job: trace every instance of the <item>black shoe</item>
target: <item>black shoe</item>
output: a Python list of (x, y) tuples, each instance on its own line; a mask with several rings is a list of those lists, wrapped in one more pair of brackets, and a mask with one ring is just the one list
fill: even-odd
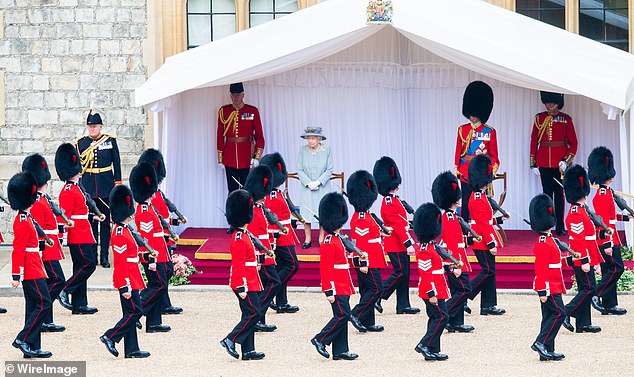
[(284, 305), (280, 306), (278, 306), (276, 310), (278, 314), (279, 313), (294, 313), (300, 310), (299, 309), (299, 308), (300, 307), (287, 304)]
[(119, 353), (116, 349), (115, 347), (115, 343), (110, 339), (104, 335), (101, 335), (99, 339), (105, 345), (107, 349), (113, 356), (118, 357)]
[(25, 342), (16, 339), (16, 340), (13, 341), (12, 346), (20, 350), (25, 355), (23, 356), (32, 357), (36, 357), (36, 352), (30, 349), (30, 346)]
[(466, 325), (462, 324), (463, 325), (454, 325), (456, 326), (448, 325), (447, 324), (446, 329), (451, 333), (457, 332), (466, 333), (473, 331), (475, 329), (474, 327), (470, 325)]
[(549, 353), (554, 361), (559, 361), (565, 358), (565, 355), (561, 353), (551, 352)]
[(53, 324), (55, 323), (44, 323), (46, 324), (42, 324), (42, 332), (61, 332), (65, 331), (66, 328), (64, 326)]
[(101, 265), (104, 268), (110, 268), (111, 266), (109, 262), (102, 262)]
[(140, 330), (143, 328), (142, 323), (141, 324), (140, 320), (137, 320), (135, 324), (136, 328)]
[(167, 315), (174, 315), (179, 314), (183, 312), (183, 308), (179, 307), (170, 306), (162, 309), (162, 314)]
[(169, 332), (171, 329), (171, 327), (167, 325), (161, 325), (163, 324), (159, 325), (146, 325), (146, 333), (166, 332)]
[(63, 290), (59, 293), (59, 301), (63, 308), (70, 310), (73, 310), (73, 307), (70, 302), (68, 298), (68, 294)]
[(443, 361), (448, 359), (448, 355), (440, 353), (434, 353), (434, 357), (439, 361)]
[(28, 357), (25, 355), (24, 354), (24, 358), (50, 358), (52, 355), (53, 354), (49, 351), (44, 351), (40, 349), (36, 350), (32, 350), (32, 351), (34, 354), (34, 356)]
[(570, 321), (570, 317), (569, 316), (565, 316), (564, 320), (562, 324), (565, 329), (571, 332), (574, 332), (575, 329), (574, 328)]
[(423, 355), (425, 360), (430, 361), (436, 360), (436, 358), (435, 354), (431, 352), (428, 348), (429, 347), (425, 347), (420, 343), (415, 347), (415, 351)]
[(558, 236), (564, 236), (568, 234), (566, 230), (564, 229), (558, 229), (560, 230), (556, 230), (555, 233)]
[(125, 358), (146, 358), (150, 356), (150, 353), (146, 351), (139, 350), (127, 354), (126, 353)]
[(311, 247), (312, 245), (312, 243), (310, 242), (304, 242), (301, 247), (303, 249), (307, 249)]
[(259, 322), (255, 325), (255, 331), (262, 332), (272, 332), (276, 330), (278, 328), (274, 325), (266, 324)]
[(224, 339), (220, 341), (220, 343), (226, 350), (228, 354), (236, 359), (239, 359), (239, 355), (237, 351), (235, 349), (235, 343), (229, 339), (228, 338), (224, 338)]
[(367, 331), (372, 332), (382, 332), (384, 329), (385, 328), (381, 325), (370, 325), (372, 326), (367, 326)]
[(469, 307), (467, 303), (466, 302), (463, 306), (463, 311), (468, 314), (471, 314), (472, 312), (471, 308)]
[(481, 308), (480, 313), (480, 315), (502, 315), (506, 313), (507, 312), (503, 309), (497, 308), (494, 306), (490, 306), (492, 307)]
[(265, 353), (261, 352), (258, 352), (254, 350), (242, 354), (242, 360), (260, 360), (264, 358), (265, 357)]
[(333, 355), (333, 360), (353, 360), (357, 359), (359, 355), (354, 353), (346, 352), (343, 353), (335, 355)]
[(600, 300), (598, 296), (593, 296), (591, 300), (591, 304), (594, 309), (598, 311), (603, 315), (609, 314), (608, 313), (607, 309), (602, 306), (600, 302)]
[(380, 299), (376, 301), (374, 305), (375, 310), (380, 313), (383, 313), (383, 309), (381, 305), (381, 299)]
[(277, 308), (278, 308), (276, 304), (272, 302), (269, 305), (269, 307), (270, 309), (276, 311), (277, 313)]
[(325, 358), (329, 358), (330, 356), (326, 349), (324, 344), (320, 342), (315, 338), (313, 338), (312, 337), (311, 342), (315, 347), (318, 353)]
[(587, 325), (589, 326), (580, 326), (582, 327), (577, 326), (576, 331), (578, 333), (588, 332), (589, 333), (597, 333), (601, 331), (601, 327), (597, 326)]
[(366, 326), (362, 324), (358, 317), (351, 315), (349, 319), (355, 329), (356, 329), (360, 332), (366, 332), (367, 330)]
[(550, 354), (545, 345), (539, 342), (535, 341), (531, 346), (531, 349), (535, 351), (539, 354), (540, 358), (540, 360), (544, 361), (553, 359), (552, 355)]
[(7, 309), (5, 308), (0, 307), (0, 314), (2, 314), (7, 313)]
[(84, 305), (85, 306), (80, 306), (72, 309), (72, 314), (89, 315), (98, 312), (98, 309), (93, 307), (89, 307)]
[(615, 307), (610, 308), (606, 309), (607, 313), (601, 313), (604, 314), (623, 315), (627, 314), (627, 310), (623, 308), (615, 306)]
[(410, 306), (396, 311), (396, 314), (418, 314), (420, 311), (420, 309), (415, 307), (412, 307)]

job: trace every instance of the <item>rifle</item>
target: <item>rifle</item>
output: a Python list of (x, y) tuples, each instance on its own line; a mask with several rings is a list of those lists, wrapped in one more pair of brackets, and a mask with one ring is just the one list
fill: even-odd
[(585, 209), (594, 225), (598, 226), (603, 228), (606, 234), (610, 235), (612, 234), (612, 230), (603, 222), (602, 218), (595, 213), (588, 205), (584, 204), (580, 205)]
[(392, 231), (391, 229), (385, 226), (383, 221), (375, 214), (374, 213), (370, 213), (370, 214), (375, 221), (379, 226), (380, 227), (382, 232), (388, 235), (391, 235)]
[(486, 196), (489, 202), (489, 203), (494, 211), (499, 211), (502, 215), (503, 216), (508, 218), (511, 216), (502, 208), (501, 208), (499, 204), (492, 198), (487, 195), (488, 196)]
[(248, 235), (251, 241), (256, 248), (261, 252), (265, 252), (267, 256), (272, 257), (276, 256), (275, 255), (272, 251), (265, 247), (263, 243), (249, 231), (245, 229), (241, 230)]
[(470, 226), (461, 216), (455, 215), (456, 216), (461, 227), (463, 231), (463, 232), (467, 232), (472, 234), (475, 239), (479, 242), (483, 239), (481, 236), (475, 232), (473, 230)]
[(10, 204), (9, 200), (4, 197), (5, 196), (0, 195), (0, 200), (4, 202), (5, 203), (10, 206)]
[(37, 222), (30, 213), (27, 213), (31, 220), (39, 237), (43, 238), (48, 246), (52, 246), (54, 245), (54, 241), (47, 235), (41, 226)]
[(181, 214), (181, 213), (177, 208), (161, 190), (158, 190), (162, 195), (165, 202), (167, 206), (169, 211), (175, 214), (180, 222), (184, 224), (185, 223), (187, 223), (187, 218)]
[(158, 253), (149, 245), (147, 240), (140, 235), (130, 224), (123, 224), (123, 226), (129, 230), (135, 241), (137, 245), (143, 247), (149, 252), (150, 256), (155, 257), (157, 257)]
[(634, 210), (630, 207), (629, 206), (623, 197), (617, 194), (613, 191), (613, 197), (615, 202), (621, 211), (627, 211), (629, 214), (629, 216), (634, 216)]
[(297, 218), (297, 220), (301, 222), (303, 225), (306, 221), (302, 216), (297, 210), (297, 208), (292, 201), (288, 195), (288, 190), (285, 190), (283, 195), (282, 195), (286, 202), (292, 215)]
[(71, 226), (73, 225), (73, 222), (65, 215), (65, 211), (58, 206), (47, 193), (43, 193), (43, 195), (48, 202), (55, 216), (61, 217), (66, 224), (66, 225)]
[(105, 216), (98, 208), (95, 202), (89, 194), (87, 194), (83, 185), (80, 181), (77, 185), (80, 189), (80, 190), (84, 195), (86, 202), (87, 206), (91, 212), (95, 214), (101, 221), (105, 220)]
[(287, 234), (288, 233), (288, 229), (280, 222), (278, 216), (263, 205), (262, 205), (261, 209), (262, 207), (265, 216), (268, 222), (273, 224), (277, 226), (283, 234)]
[(452, 254), (451, 252), (446, 250), (434, 241), (430, 242), (434, 245), (436, 251), (443, 260), (449, 259), (451, 262), (459, 268), (463, 266), (463, 263), (455, 258)]
[(348, 252), (353, 253), (359, 257), (360, 259), (364, 260), (367, 258), (366, 254), (361, 251), (346, 235), (340, 233), (335, 235), (341, 240), (344, 247)]
[(403, 199), (398, 198), (408, 214), (414, 214), (415, 212), (414, 208), (410, 205)]
[(150, 202), (149, 203), (149, 204), (154, 210), (160, 222), (163, 229), (169, 233), (170, 238), (171, 238), (176, 242), (178, 242), (179, 238), (172, 230), (168, 223), (166, 219), (161, 216), (155, 206)]
[(555, 237), (552, 237), (555, 242), (560, 250), (561, 251), (567, 252), (574, 257), (578, 259), (582, 256), (579, 252), (574, 251), (564, 242)]

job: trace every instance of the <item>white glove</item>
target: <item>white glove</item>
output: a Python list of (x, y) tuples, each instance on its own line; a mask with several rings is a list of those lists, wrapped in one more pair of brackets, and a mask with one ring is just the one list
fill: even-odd
[(251, 167), (253, 167), (253, 168), (258, 166), (259, 164), (259, 160), (253, 158), (252, 160), (251, 158)]
[(567, 163), (564, 161), (560, 161), (558, 165), (561, 172), (564, 173), (568, 167)]
[(318, 181), (313, 181), (308, 184), (308, 188), (313, 191), (317, 190), (321, 183)]
[(539, 168), (535, 167), (534, 167), (532, 169), (531, 167), (531, 171), (537, 176), (540, 176)]

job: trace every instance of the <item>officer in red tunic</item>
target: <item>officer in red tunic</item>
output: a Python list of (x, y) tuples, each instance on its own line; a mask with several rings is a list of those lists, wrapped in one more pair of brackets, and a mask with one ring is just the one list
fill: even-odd
[(295, 245), (300, 244), (294, 230), (291, 225), (291, 215), (289, 207), (280, 188), (286, 182), (287, 176), (287, 172), (286, 165), (281, 155), (276, 152), (262, 157), (260, 164), (269, 167), (272, 172), (273, 181), (272, 183), (273, 189), (265, 199), (264, 204), (272, 212), (277, 215), (280, 222), (286, 229), (286, 234), (280, 231), (278, 227), (271, 224), (271, 228), (274, 232), (276, 247), (276, 267), (280, 278), (281, 286), (275, 298), (275, 303), (271, 307), (276, 309), (277, 313), (293, 313), (298, 311), (299, 307), (288, 304), (287, 291), (287, 286), (292, 277), (296, 274), (299, 268), (299, 264), (295, 250)]
[(535, 115), (532, 128), (530, 144), (530, 167), (535, 174), (540, 176), (544, 193), (553, 198), (557, 218), (556, 235), (565, 235), (564, 222), (564, 199), (562, 186), (554, 180), (561, 182), (565, 170), (570, 166), (577, 151), (577, 139), (572, 118), (567, 114), (561, 112), (564, 105), (564, 94), (540, 91), (541, 99), (547, 111)]
[[(591, 299), (596, 293), (595, 270), (603, 261), (596, 242), (596, 229), (587, 212), (587, 197), (590, 192), (590, 183), (585, 169), (578, 165), (574, 165), (566, 171), (563, 182), (563, 186), (566, 199), (571, 206), (565, 221), (569, 230), (570, 248), (581, 254), (580, 260), (575, 260), (573, 265), (578, 291), (574, 298), (565, 306), (568, 316), (576, 317), (576, 332), (601, 332), (601, 327), (593, 326), (591, 320)], [(570, 323), (567, 316), (563, 324), (566, 329), (573, 332), (574, 328)]]
[(13, 226), (14, 238), (11, 258), (12, 272), (12, 287), (17, 288), (22, 280), (23, 289), (26, 305), (24, 326), (12, 344), (16, 348), (20, 349), (26, 358), (47, 358), (52, 356), (51, 352), (41, 350), (41, 327), (47, 314), (51, 309), (51, 302), (46, 281), (47, 277), (40, 254), (44, 247), (40, 244), (33, 219), (29, 211), (35, 201), (37, 193), (37, 184), (33, 175), (27, 172), (15, 174), (9, 181), (7, 191), (11, 208), (18, 211)]
[(535, 258), (535, 276), (533, 288), (538, 294), (541, 304), (541, 310), (542, 316), (540, 332), (531, 348), (539, 354), (541, 361), (554, 360), (558, 361), (564, 358), (563, 354), (555, 352), (555, 338), (566, 316), (566, 312), (561, 295), (566, 293), (562, 272), (562, 262), (566, 261), (569, 265), (573, 265), (572, 256), (562, 258), (559, 248), (555, 242), (551, 233), (552, 228), (556, 225), (552, 199), (545, 194), (539, 194), (532, 199), (529, 206), (530, 225), (533, 230), (538, 233), (539, 237), (535, 244), (534, 250)]
[(435, 239), (442, 234), (442, 217), (440, 209), (434, 203), (425, 203), (418, 208), (414, 216), (414, 231), (420, 243), (420, 247), (416, 254), (418, 269), (420, 277), (418, 286), (419, 296), (424, 300), (428, 317), (427, 331), (414, 350), (423, 355), (424, 359), (430, 361), (441, 361), (449, 359), (447, 355), (440, 353), (440, 338), (449, 319), (445, 300), (451, 297), (447, 283), (442, 259), (437, 251)]
[[(471, 292), (471, 283), (469, 277), (471, 270), (466, 253), (467, 238), (463, 233), (456, 211), (461, 203), (461, 191), (458, 180), (451, 172), (447, 171), (437, 176), (432, 185), (432, 194), (434, 202), (438, 207), (444, 210), (442, 221), (442, 246), (462, 263), (461, 267), (447, 268), (447, 274), (448, 282), (451, 293), (451, 297), (446, 303), (449, 319), (447, 326), (448, 332), (470, 332), (474, 330), (473, 326), (464, 324), (464, 313), (463, 308)], [(445, 265), (449, 265), (451, 261), (444, 261)]]
[[(35, 177), (38, 188), (36, 200), (30, 212), (36, 222), (43, 228), (44, 232), (52, 239), (54, 244), (51, 246), (46, 245), (42, 253), (42, 260), (48, 277), (47, 282), (49, 295), (52, 301), (56, 300), (66, 281), (60, 262), (60, 260), (65, 259), (60, 241), (57, 220), (51, 208), (51, 199), (46, 193), (51, 175), (46, 160), (39, 154), (34, 154), (29, 156), (23, 161), (22, 168), (23, 172), (30, 172)], [(60, 332), (65, 330), (65, 326), (60, 326), (53, 323), (53, 310), (51, 306), (51, 310), (47, 312), (42, 327), (42, 332)], [(61, 228), (63, 231), (64, 227), (62, 224)]]
[[(469, 119), (469, 123), (459, 126), (456, 144), (454, 172), (461, 182), (462, 202), (468, 203), (472, 190), (468, 179), (470, 161), (476, 156), (482, 154), (489, 156), (492, 162), (494, 176), (497, 171), (500, 163), (498, 156), (497, 139), (496, 130), (487, 123), (493, 107), (493, 91), (489, 85), (481, 81), (474, 81), (467, 86), (463, 97), (462, 112), (463, 116)], [(467, 222), (470, 218), (468, 206), (461, 206), (461, 215)]]
[(392, 229), (392, 233), (383, 239), (385, 251), (387, 252), (394, 271), (384, 282), (381, 297), (376, 303), (375, 308), (382, 313), (381, 299), (387, 300), (395, 290), (397, 295), (396, 314), (417, 314), (421, 309), (410, 306), (409, 293), (410, 267), (409, 255), (415, 255), (414, 243), (409, 234), (409, 222), (407, 218), (407, 211), (399, 198), (396, 194), (402, 181), (399, 170), (394, 160), (389, 157), (384, 156), (375, 163), (373, 173), (377, 186), (378, 191), (383, 197), (380, 213), (385, 225)]
[(256, 107), (244, 103), (244, 88), (242, 83), (235, 83), (230, 85), (231, 103), (220, 108), (218, 112), (217, 127), (217, 142), (218, 164), (224, 164), (229, 192), (233, 191), (244, 185), (253, 159), (259, 160), (262, 155), (265, 143), (259, 111)]
[[(272, 190), (273, 174), (271, 170), (268, 166), (261, 165), (252, 169), (247, 177), (244, 189), (249, 192), (253, 200), (253, 219), (248, 226), (248, 230), (269, 250), (273, 250), (270, 240), (269, 224), (265, 211), (271, 213), (264, 205), (264, 201), (266, 197)], [(272, 257), (263, 252), (259, 252), (258, 257), (261, 267), (259, 271), (259, 275), (263, 285), (263, 289), (260, 295), (260, 310), (262, 314), (261, 319), (256, 325), (255, 331), (271, 332), (278, 328), (274, 325), (266, 324), (265, 316), (269, 306), (278, 292), (281, 286), (281, 281), (276, 267), (275, 256)]]
[(347, 203), (340, 193), (328, 193), (321, 199), (319, 207), (319, 223), (326, 233), (324, 240), (320, 246), (320, 266), (321, 288), (332, 308), (333, 316), (321, 331), (311, 339), (311, 343), (315, 346), (318, 353), (328, 359), (330, 355), (325, 346), (332, 344), (333, 360), (353, 360), (359, 357), (356, 353), (349, 353), (348, 336), (348, 322), (350, 318), (350, 296), (355, 293), (349, 270), (349, 260), (351, 256), (344, 248), (341, 238), (341, 228), (348, 219)]
[(384, 326), (375, 324), (374, 304), (379, 300), (383, 288), (383, 284), (380, 269), (386, 267), (385, 255), (383, 247), (381, 229), (370, 212), (370, 208), (377, 198), (378, 190), (373, 176), (368, 171), (360, 170), (353, 173), (349, 178), (346, 185), (348, 198), (355, 211), (350, 221), (351, 237), (359, 249), (368, 254), (366, 267), (352, 265), (356, 271), (361, 297), (358, 304), (352, 309), (350, 320), (354, 327), (361, 332), (379, 332), (384, 330)]
[(589, 180), (594, 184), (600, 185), (593, 199), (593, 206), (596, 212), (610, 229), (611, 235), (601, 228), (597, 229), (597, 242), (604, 261), (601, 265), (602, 278), (597, 284), (596, 290), (597, 296), (593, 297), (592, 306), (603, 314), (625, 315), (628, 310), (618, 307), (617, 289), (616, 285), (624, 271), (624, 267), (621, 252), (622, 243), (616, 229), (616, 221), (629, 221), (629, 216), (616, 213), (615, 200), (615, 194), (610, 185), (616, 173), (614, 167), (614, 159), (611, 151), (604, 147), (597, 147), (590, 154), (588, 158), (588, 172)]
[(110, 192), (109, 205), (111, 213), (111, 218), (114, 224), (111, 237), (114, 270), (113, 271), (113, 287), (118, 290), (122, 311), (122, 317), (113, 328), (106, 331), (100, 338), (110, 353), (117, 358), (119, 353), (114, 346), (124, 338), (124, 348), (125, 358), (145, 358), (150, 356), (149, 352), (143, 351), (139, 348), (135, 324), (143, 314), (143, 312), (139, 290), (146, 288), (139, 267), (139, 254), (138, 247), (132, 235), (129, 224), (135, 212), (133, 197), (132, 193), (127, 186), (119, 185)]
[(487, 186), (491, 183), (493, 176), (493, 165), (491, 159), (486, 155), (478, 155), (472, 159), (469, 168), (469, 183), (473, 191), (469, 200), (468, 205), (471, 216), (471, 228), (482, 237), (481, 241), (474, 242), (473, 250), (482, 271), (471, 281), (472, 291), (469, 298), (473, 300), (481, 291), (480, 315), (504, 315), (505, 310), (497, 307), (496, 276), (495, 255), (502, 246), (493, 225), (503, 223), (504, 217), (493, 218), (493, 212), (486, 191)]
[(264, 358), (266, 354), (255, 350), (254, 337), (255, 326), (261, 317), (260, 302), (260, 293), (263, 287), (258, 272), (260, 265), (258, 261), (258, 254), (248, 233), (247, 226), (253, 219), (253, 201), (247, 191), (239, 189), (229, 194), (226, 203), (226, 217), (232, 231), (230, 247), (231, 257), (230, 286), (237, 298), (242, 314), (240, 322), (233, 329), (220, 343), (232, 357), (238, 359), (239, 355), (235, 348), (235, 343), (240, 343), (243, 360), (259, 360)]
[[(95, 314), (99, 309), (92, 307), (88, 307), (87, 292), (87, 281), (96, 269), (97, 259), (97, 248), (90, 224), (90, 218), (85, 195), (78, 183), (82, 172), (78, 152), (72, 144), (66, 143), (58, 147), (55, 158), (55, 166), (59, 179), (65, 182), (59, 195), (59, 204), (68, 218), (74, 222), (73, 226), (68, 228), (68, 243), (73, 263), (73, 274), (67, 281), (59, 295), (60, 303), (74, 314)], [(69, 293), (72, 297), (72, 306), (68, 299)], [(96, 215), (92, 221), (99, 221)]]

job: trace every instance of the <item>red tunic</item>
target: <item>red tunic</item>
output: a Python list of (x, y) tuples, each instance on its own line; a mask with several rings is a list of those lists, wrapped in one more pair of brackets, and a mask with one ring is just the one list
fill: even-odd
[[(221, 107), (218, 112), (217, 127), (217, 148), (219, 161), (228, 167), (242, 169), (250, 167), (251, 158), (260, 158), (265, 144), (259, 112), (257, 108), (253, 106), (245, 104), (237, 111), (232, 104)], [(253, 144), (255, 144), (255, 152), (253, 149)]]
[(535, 277), (533, 285), (533, 289), (541, 296), (549, 296), (553, 294), (566, 294), (562, 271), (562, 264), (566, 258), (562, 258), (558, 247), (550, 234), (546, 235), (541, 234), (534, 247), (535, 261), (534, 265), (535, 271)]
[(234, 290), (241, 292), (257, 292), (262, 291), (263, 287), (259, 275), (257, 267), (257, 252), (248, 235), (239, 230), (233, 234), (230, 246), (231, 259), (230, 280), (230, 287)]
[(480, 235), (483, 239), (479, 242), (474, 240), (473, 250), (487, 250), (496, 247), (500, 248), (501, 246), (498, 236), (493, 227), (499, 221), (492, 217), (493, 211), (487, 197), (486, 193), (483, 191), (473, 191), (469, 200), (468, 206), (471, 218), (471, 226), (474, 232)]
[[(151, 199), (151, 202), (157, 210), (159, 215), (168, 221), (168, 225), (171, 226), (170, 221), (170, 213), (167, 205), (164, 199), (163, 193), (160, 191), (156, 191), (154, 198)], [(167, 239), (166, 244), (169, 246), (176, 244), (170, 237), (170, 235), (167, 229), (164, 229), (164, 235)]]
[[(466, 253), (466, 240), (459, 222), (456, 213), (452, 211), (445, 211), (442, 220), (442, 228), (441, 239), (447, 251), (450, 251), (455, 258), (462, 262), (463, 266), (460, 268), (464, 272), (472, 272)], [(446, 260), (445, 263), (453, 263), (449, 260)]]
[(447, 299), (451, 296), (446, 279), (445, 273), (442, 260), (435, 248), (434, 243), (423, 243), (416, 253), (416, 257), (418, 265), (419, 276), (420, 276), (418, 285), (419, 297), (424, 299), (428, 299), (435, 296), (439, 299)]
[(470, 123), (459, 126), (458, 130), (455, 153), (455, 169), (459, 174), (459, 178), (464, 182), (468, 183), (468, 168), (471, 159), (477, 155), (484, 154), (490, 157), (493, 167), (495, 173), (499, 165), (496, 130), (490, 126), (485, 124), (481, 124), (474, 128)]
[[(283, 224), (288, 231), (287, 235), (280, 232), (280, 237), (275, 241), (278, 246), (293, 246), (299, 244), (299, 241), (291, 225), (291, 215), (290, 210), (285, 200), (281, 191), (277, 189), (275, 189), (265, 198), (264, 205), (272, 212), (278, 216), (278, 220)], [(280, 230), (275, 224), (270, 224), (270, 229), (275, 230)]]
[[(147, 240), (148, 240), (148, 245), (154, 249), (158, 254), (156, 258), (156, 262), (161, 263), (169, 261), (169, 258), (164, 236), (164, 232), (157, 214), (151, 206), (145, 203), (138, 203), (134, 217), (136, 226), (141, 236)], [(144, 252), (148, 252), (144, 247), (140, 247), (139, 251)], [(149, 261), (142, 260), (141, 263), (146, 263)]]
[(575, 156), (577, 149), (577, 139), (573, 122), (571, 117), (564, 113), (559, 112), (548, 120), (549, 114), (545, 111), (535, 116), (531, 134), (530, 147), (530, 153), (531, 167), (535, 166), (546, 168), (557, 168), (560, 161), (570, 159)]
[(13, 250), (11, 255), (13, 280), (17, 280), (22, 274), (22, 280), (34, 280), (47, 277), (42, 261), (41, 256), (38, 237), (34, 226), (30, 218), (26, 212), (20, 211), (16, 216), (13, 225), (14, 238), (13, 243)]
[(350, 222), (351, 234), (351, 238), (356, 241), (356, 245), (359, 249), (368, 254), (368, 268), (382, 268), (386, 267), (386, 262), (381, 235), (381, 230), (379, 226), (372, 217), (369, 212), (354, 212)]
[(45, 245), (45, 249), (42, 253), (42, 261), (52, 261), (65, 259), (61, 244), (60, 244), (57, 220), (52, 210), (49, 202), (43, 194), (38, 192), (37, 198), (30, 211), (31, 214), (35, 220), (42, 228), (47, 235), (53, 240), (54, 244), (53, 246)]
[[(248, 224), (247, 229), (257, 238), (258, 238), (267, 249), (272, 250), (272, 248), (269, 237), (270, 237), (268, 230), (269, 226), (268, 222), (265, 215), (261, 204), (255, 203), (253, 209), (254, 211), (253, 220)], [(265, 266), (276, 264), (274, 257), (269, 257), (266, 253), (258, 251), (259, 258), (264, 258), (264, 263), (261, 264)]]
[(127, 288), (128, 292), (145, 288), (145, 284), (141, 274), (138, 262), (139, 262), (138, 247), (130, 231), (120, 224), (116, 224), (113, 228), (111, 235), (111, 244), (113, 252), (113, 263), (114, 267), (113, 274), (113, 285), (115, 289)]
[[(59, 196), (59, 207), (64, 210), (66, 216), (74, 222), (74, 226), (67, 229), (68, 235), (68, 244), (96, 244), (95, 240), (93, 236), (91, 226), (88, 220), (88, 209), (85, 197), (76, 182), (68, 181), (63, 187)], [(63, 222), (60, 217), (57, 222)]]
[(613, 190), (609, 187), (601, 184), (593, 198), (592, 203), (597, 215), (601, 217), (603, 221), (611, 230), (612, 234), (608, 235), (601, 231), (602, 227), (597, 229), (597, 241), (598, 245), (606, 248), (621, 245), (620, 238), (616, 229), (616, 224), (618, 220), (623, 221), (627, 221), (630, 219), (626, 216), (624, 217), (616, 214), (616, 208), (613, 194)]
[(342, 242), (338, 237), (332, 234), (327, 234), (323, 242), (320, 246), (320, 274), (322, 291), (328, 296), (337, 295), (348, 296), (356, 293), (352, 281), (349, 270), (349, 255), (345, 250)]
[(392, 233), (383, 239), (384, 245), (385, 252), (405, 252), (408, 247), (413, 245), (414, 243), (409, 234), (409, 222), (407, 219), (407, 212), (398, 197), (399, 196), (390, 195), (383, 197), (380, 213), (381, 217), (384, 222), (385, 226), (392, 228)]
[(575, 266), (580, 266), (588, 262), (592, 266), (602, 263), (603, 259), (599, 251), (596, 240), (596, 229), (585, 209), (580, 205), (576, 203), (570, 207), (566, 220), (566, 226), (569, 230), (569, 245), (571, 249), (581, 254), (581, 259), (573, 261)]

